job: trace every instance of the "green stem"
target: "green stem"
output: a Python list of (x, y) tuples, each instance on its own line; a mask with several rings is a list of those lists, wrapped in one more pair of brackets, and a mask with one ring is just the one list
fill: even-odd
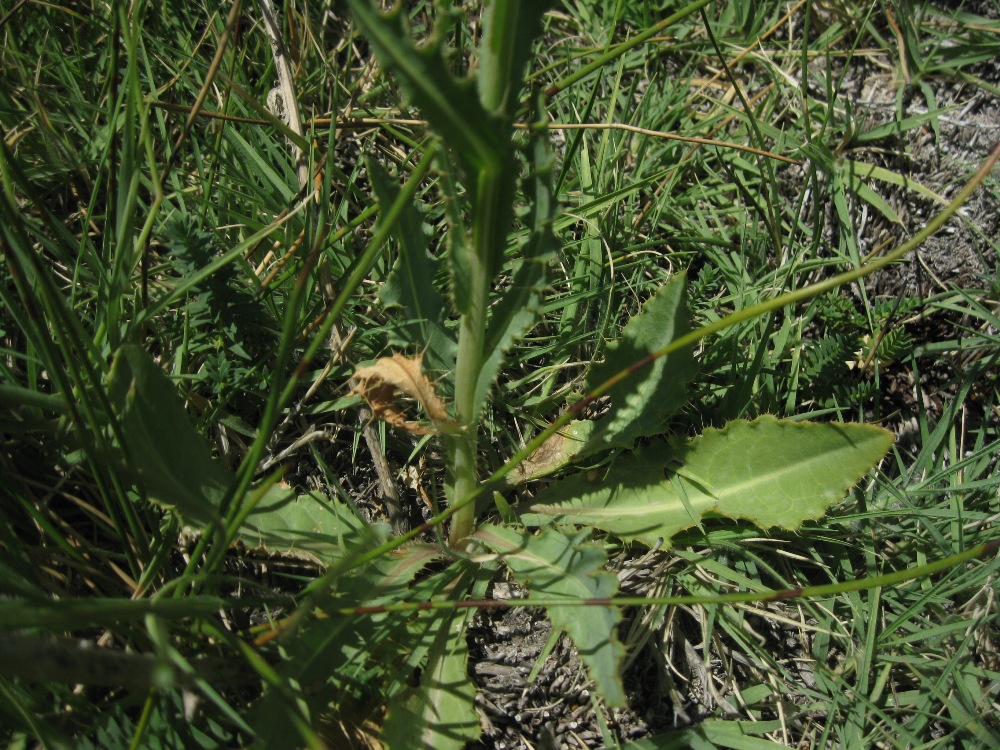
[[(480, 171), (476, 203), (474, 208), (472, 246), (469, 256), (469, 274), (468, 307), (460, 322), (456, 372), (455, 410), (463, 432), (451, 439), (453, 476), (450, 502), (455, 502), (475, 491), (478, 485), (477, 465), (479, 400), (478, 395), (480, 374), (484, 363), (486, 331), (488, 322), (489, 299), (495, 267), (494, 259), (502, 256), (507, 227), (501, 226), (501, 181), (504, 177), (502, 168), (487, 166)], [(466, 504), (454, 514), (449, 543), (456, 548), (474, 531), (475, 504)]]
[[(468, 303), (461, 316), (455, 378), (455, 409), (463, 432), (449, 440), (452, 459), (451, 504), (478, 490), (477, 456), (479, 439), (478, 424), (483, 395), (480, 380), (484, 362), (490, 295), (495, 274), (501, 265), (511, 220), (512, 192), (515, 166), (499, 150), (485, 149), (479, 154), (480, 161), (472, 203), (472, 234), (468, 255)], [(525, 13), (520, 0), (510, 0), (504, 3), (497, 2), (487, 5), (481, 48), (478, 87), (479, 99), (485, 110), (496, 118), (500, 144), (510, 137), (509, 123), (510, 91), (513, 76), (520, 73), (514, 48), (520, 39)], [(459, 549), (474, 529), (475, 505), (468, 502), (454, 513), (449, 541), (453, 548)]]

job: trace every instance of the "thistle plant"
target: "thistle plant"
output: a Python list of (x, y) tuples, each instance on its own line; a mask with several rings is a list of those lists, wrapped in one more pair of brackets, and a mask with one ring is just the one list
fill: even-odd
[[(469, 661), (468, 631), (476, 610), (520, 605), (544, 608), (556, 636), (572, 639), (601, 706), (626, 707), (621, 608), (790, 599), (885, 587), (994, 553), (997, 542), (979, 544), (916, 569), (804, 588), (768, 589), (762, 581), (734, 594), (626, 598), (608, 567), (610, 548), (669, 549), (677, 536), (708, 525), (749, 522), (765, 532), (793, 532), (821, 518), (880, 462), (892, 446), (892, 433), (873, 425), (777, 418), (733, 419), (693, 436), (676, 428), (699, 382), (699, 344), (715, 335), (850, 284), (904, 256), (944, 224), (988, 175), (999, 150), (923, 231), (879, 259), (697, 325), (686, 270), (677, 270), (653, 291), (589, 366), (562, 410), (498, 460), (485, 459), (490, 408), (514, 352), (545, 319), (561, 258), (557, 165), (548, 116), (551, 98), (709, 3), (693, 2), (542, 92), (527, 85), (548, 2), (486, 1), (468, 66), (448, 43), (457, 33), (458, 13), (444, 1), (426, 38), (418, 41), (400, 7), (384, 15), (368, 0), (346, 0), (351, 18), (386, 73), (426, 123), (427, 139), (415, 145), (408, 175), (370, 158), (350, 177), (308, 161), (312, 138), (256, 103), (249, 104), (293, 151), (295, 194), (271, 168), (247, 184), (272, 186), (304, 216), (300, 224), (241, 217), (249, 235), (228, 248), (191, 215), (161, 216), (166, 201), (185, 207), (186, 185), (166, 197), (176, 150), (159, 170), (150, 100), (125, 98), (119, 183), (128, 187), (108, 222), (108, 248), (93, 247), (87, 230), (79, 238), (81, 261), (48, 235), (52, 216), (26, 222), (15, 205), (44, 206), (7, 144), (0, 143), (2, 246), (8, 266), (0, 293), (28, 353), (4, 375), (33, 382), (0, 389), (13, 414), (4, 424), (29, 436), (33, 455), (60, 454), (59, 472), (84, 475), (100, 501), (98, 531), (125, 541), (108, 555), (128, 590), (101, 601), (33, 589), (30, 557), (18, 539), (45, 528), (72, 565), (87, 566), (76, 530), (59, 537), (42, 502), (21, 501), (18, 529), (4, 530), (1, 626), (19, 631), (0, 654), (0, 675), (147, 690), (128, 740), (134, 746), (188, 712), (187, 697), (196, 693), (232, 732), (218, 743), (321, 747), (373, 733), (389, 748), (459, 748), (481, 736)], [(388, 313), (383, 352), (352, 367), (329, 365), (340, 388), (339, 413), (363, 405), (388, 431), (439, 446), (445, 486), (431, 485), (432, 518), (409, 530), (365, 517), (346, 497), (289, 487), (262, 459), (322, 378), (293, 406), (304, 379), (368, 275), (376, 279), (379, 307)], [(190, 415), (210, 400), (224, 404), (261, 381), (259, 424), (233, 428), (247, 443), (235, 472), (218, 460)], [(305, 561), (321, 571), (290, 595), (270, 590), (248, 594), (249, 583), (226, 572), (234, 550)], [(366, 247), (347, 264), (318, 316), (308, 290), (322, 285), (319, 257), (352, 229), (378, 215)], [(92, 326), (58, 287), (38, 247), (98, 289), (103, 311)], [(283, 230), (293, 248), (278, 266), (286, 286), (252, 273), (253, 291), (236, 271), (258, 245)], [(128, 633), (144, 652), (92, 655), (46, 636), (86, 628)], [(334, 180), (370, 185), (375, 203), (346, 223), (328, 205)], [(138, 93), (144, 64), (139, 37), (124, 10), (112, 21), (125, 42), (125, 88)], [(204, 103), (239, 14), (238, 2), (219, 31), (223, 41), (198, 94)], [(20, 716), (34, 716), (37, 700), (17, 685), (6, 693)], [(873, 343), (865, 361), (908, 353), (901, 340)], [(519, 583), (524, 598), (501, 600), (490, 592), (503, 575)], [(810, 157), (832, 174), (845, 166), (817, 146)], [(220, 130), (249, 162), (260, 156), (241, 136)], [(144, 225), (135, 227), (141, 184), (150, 186)], [(445, 217), (429, 232), (421, 199)], [(285, 98), (293, 96), (294, 77), (286, 63), (280, 76)], [(385, 274), (372, 271), (388, 245), (395, 250)], [(854, 168), (836, 189), (862, 191)], [(158, 257), (148, 240), (158, 232), (169, 252)], [(780, 223), (770, 220), (767, 239), (780, 246)], [(101, 252), (114, 247), (113, 268), (105, 274)], [(41, 727), (37, 735), (57, 747), (63, 739)], [(190, 111), (178, 147), (197, 119)], [(126, 292), (131, 278), (141, 279), (140, 293)], [(824, 384), (823, 350), (814, 379)], [(192, 648), (176, 645), (183, 628)]]
[[(438, 433), (447, 448), (450, 532), (445, 550), (408, 547), (403, 561), (393, 560), (383, 574), (393, 586), (415, 574), (426, 556), (456, 555), (451, 565), (421, 582), (456, 603), (468, 595), (478, 599), (500, 563), (539, 600), (546, 599), (552, 624), (572, 638), (608, 706), (626, 705), (619, 669), (625, 651), (615, 635), (620, 609), (601, 605), (580, 619), (568, 602), (609, 602), (618, 585), (603, 569), (607, 554), (593, 538), (595, 528), (648, 546), (668, 544), (671, 537), (709, 514), (751, 520), (761, 526), (794, 529), (806, 520), (818, 518), (882, 457), (893, 440), (885, 430), (861, 425), (796, 423), (768, 417), (711, 430), (695, 440), (656, 441), (635, 449), (639, 440), (668, 433), (671, 418), (686, 403), (685, 388), (697, 375), (689, 316), (684, 273), (679, 273), (652, 297), (588, 374), (585, 398), (487, 480), (478, 459), (482, 413), (511, 344), (530, 329), (540, 314), (550, 260), (557, 248), (552, 226), (558, 211), (551, 186), (553, 161), (544, 119), (545, 99), (522, 92), (521, 83), (544, 8), (540, 3), (487, 3), (472, 79), (456, 79), (445, 62), (442, 24), (419, 49), (411, 38), (399, 9), (383, 17), (365, 0), (351, 0), (350, 10), (385, 69), (391, 73), (440, 139), (439, 159), (449, 208), (446, 250), (448, 299), (435, 288), (439, 260), (429, 252), (415, 207), (403, 207), (394, 231), (400, 254), (379, 295), (406, 323), (392, 331), (396, 352), (356, 371), (357, 391), (392, 426), (415, 433)], [(383, 736), (390, 746), (408, 746), (417, 731), (421, 747), (457, 747), (479, 734), (466, 674), (468, 610), (443, 608), (424, 618), (408, 635), (424, 662), (419, 686), (399, 689), (391, 699)], [(500, 517), (477, 523), (474, 500), (486, 490), (543, 477), (592, 455), (622, 450), (604, 469), (568, 474), (515, 510), (500, 500)], [(300, 666), (321, 663), (331, 670), (331, 649), (341, 651), (346, 632), (364, 626), (339, 620), (302, 626), (312, 634), (295, 639), (310, 655), (291, 659), (297, 685), (314, 675)], [(332, 568), (314, 594), (322, 609), (332, 608), (347, 578), (373, 582), (361, 555)], [(366, 595), (361, 610), (376, 617), (386, 636), (404, 626), (390, 616), (401, 592), (395, 588), (392, 605)], [(398, 201), (398, 189), (375, 163), (368, 168), (384, 214)], [(571, 418), (602, 394), (610, 397), (610, 409), (598, 420)], [(426, 424), (403, 416), (402, 398), (419, 401)], [(526, 135), (518, 135), (512, 126), (521, 112), (529, 118)], [(446, 321), (457, 315), (457, 337)], [(515, 194), (525, 199), (516, 218)], [(440, 393), (453, 393), (450, 405)]]

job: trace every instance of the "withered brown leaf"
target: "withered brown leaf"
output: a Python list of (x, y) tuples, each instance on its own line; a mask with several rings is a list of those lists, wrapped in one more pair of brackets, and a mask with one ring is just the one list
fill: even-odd
[[(357, 384), (352, 392), (360, 395), (366, 400), (375, 416), (391, 425), (416, 434), (436, 434), (440, 432), (454, 433), (458, 427), (448, 414), (446, 406), (437, 394), (434, 384), (422, 371), (422, 355), (411, 357), (396, 353), (391, 356), (378, 359), (374, 365), (358, 368), (354, 374)], [(407, 419), (400, 402), (402, 396), (413, 398), (420, 404), (434, 425), (430, 427)]]
[(507, 478), (507, 484), (512, 485), (544, 477), (570, 464), (584, 448), (594, 429), (594, 423), (588, 420), (573, 420), (551, 436), (519, 465), (512, 470)]

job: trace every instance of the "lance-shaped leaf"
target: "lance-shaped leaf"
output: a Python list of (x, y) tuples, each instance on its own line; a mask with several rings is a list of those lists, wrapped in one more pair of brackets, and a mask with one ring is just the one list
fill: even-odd
[(436, 633), (417, 687), (404, 689), (390, 704), (382, 736), (388, 750), (416, 748), (420, 750), (459, 750), (469, 742), (478, 739), (481, 729), (474, 703), (476, 688), (468, 673), (468, 651), (466, 632), (473, 612), (469, 609), (448, 612), (435, 613)]
[(586, 386), (591, 391), (621, 371), (634, 368), (633, 372), (609, 390), (611, 406), (607, 414), (598, 421), (575, 420), (550, 438), (521, 465), (512, 472), (508, 481), (514, 484), (547, 475), (585, 456), (604, 449), (618, 447), (631, 448), (639, 437), (661, 434), (667, 430), (671, 416), (686, 402), (686, 383), (694, 379), (697, 369), (689, 346), (648, 363), (650, 355), (689, 331), (689, 317), (686, 307), (686, 274), (676, 275), (647, 302), (640, 313), (628, 322), (620, 339), (610, 345), (604, 362), (594, 366), (588, 374)]
[[(456, 345), (453, 337), (443, 324), (446, 314), (445, 301), (433, 284), (437, 271), (438, 261), (428, 252), (423, 223), (415, 206), (407, 205), (392, 230), (399, 247), (399, 255), (389, 276), (379, 292), (379, 297), (387, 308), (400, 307), (399, 322), (390, 329), (390, 344), (400, 348), (423, 351), (429, 368), (436, 373), (450, 372), (454, 369)], [(383, 208), (391, 205), (399, 198), (399, 188), (376, 161), (368, 160), (368, 172), (380, 204)]]
[[(617, 578), (604, 570), (608, 558), (600, 544), (584, 541), (590, 533), (586, 531), (570, 536), (546, 528), (539, 534), (522, 534), (506, 528), (488, 525), (478, 530), (472, 537), (499, 554), (515, 579), (527, 587), (533, 596), (572, 600), (602, 600), (614, 596), (618, 588)], [(615, 631), (620, 620), (620, 611), (614, 607), (595, 605), (582, 612), (578, 606), (566, 607), (553, 606), (547, 610), (553, 626), (566, 632), (578, 648), (580, 656), (601, 694), (611, 706), (625, 707), (626, 700), (620, 676), (620, 668), (625, 649), (617, 639)]]
[[(109, 395), (121, 423), (129, 471), (153, 502), (177, 510), (187, 523), (204, 526), (213, 520), (219, 523), (218, 505), (234, 478), (222, 463), (213, 458), (209, 444), (188, 417), (172, 382), (140, 347), (125, 344), (116, 354), (109, 379)], [(345, 505), (334, 499), (322, 499), (308, 495), (296, 497), (292, 489), (275, 486), (268, 489), (259, 503), (238, 531), (239, 539), (251, 546), (262, 546), (273, 552), (296, 555), (328, 564), (333, 556), (343, 554), (349, 539), (354, 544), (378, 540), (379, 530), (364, 523)]]
[(259, 547), (271, 554), (305, 559), (320, 565), (329, 565), (348, 551), (365, 543), (372, 544), (383, 542), (389, 535), (388, 524), (370, 525), (357, 516), (349, 506), (334, 498), (324, 498), (314, 494), (296, 494), (291, 488), (276, 486), (269, 490), (238, 530), (238, 538), (250, 548)]
[[(670, 418), (686, 401), (685, 385), (696, 375), (696, 366), (689, 346), (638, 368), (610, 390), (611, 409), (597, 424), (587, 447), (587, 453), (600, 448), (617, 447), (631, 448), (639, 437), (660, 434), (666, 431)], [(690, 326), (686, 302), (687, 274), (679, 273), (672, 277), (643, 307), (642, 311), (628, 322), (618, 340), (609, 346), (605, 361), (591, 368), (587, 378), (587, 390), (592, 390), (623, 370), (639, 365), (651, 354), (689, 332)]]
[(460, 81), (451, 75), (442, 56), (439, 40), (432, 40), (419, 50), (407, 31), (403, 6), (399, 3), (389, 14), (380, 14), (369, 0), (349, 0), (352, 17), (360, 26), (383, 66), (401, 82), (406, 93), (455, 154), (470, 180), (467, 186), (475, 201), (477, 186), (475, 178), (483, 169), (496, 173), (502, 168), (503, 154), (512, 154), (508, 130), (498, 126), (498, 121), (483, 108), (471, 80)]
[[(304, 619), (299, 628), (283, 639), (284, 660), (274, 668), (278, 675), (270, 680), (271, 688), (254, 707), (252, 717), (263, 747), (298, 747), (296, 724), (315, 724), (318, 717), (371, 689), (373, 662), (382, 661), (379, 688), (388, 693), (401, 689), (407, 676), (398, 666), (405, 657), (407, 620), (394, 614), (378, 613), (363, 617), (330, 616), (326, 618)], [(392, 555), (385, 555), (339, 576), (330, 594), (311, 599), (311, 605), (320, 610), (357, 606), (372, 606), (435, 596), (454, 577), (444, 572), (415, 583), (413, 578), (429, 564), (441, 556), (440, 548), (419, 544)], [(354, 538), (342, 554), (348, 556), (359, 550)]]
[(509, 114), (518, 104), (516, 98), (520, 89), (525, 66), (531, 55), (533, 41), (541, 31), (541, 17), (551, 4), (551, 0), (491, 0), (486, 3), (482, 18), (483, 24), (482, 42), (479, 48), (479, 67), (477, 84), (481, 101), (488, 111), (499, 114)]
[(176, 388), (144, 350), (135, 345), (123, 345), (115, 355), (109, 379), (109, 397), (119, 417), (129, 468), (137, 482), (154, 502), (177, 510), (190, 523), (206, 525), (212, 520), (219, 522), (218, 506), (232, 478), (224, 466), (213, 458), (207, 441), (197, 431), (185, 412)]
[(563, 523), (598, 527), (625, 539), (636, 539), (650, 546), (696, 524), (707, 514), (750, 520), (762, 528), (777, 527), (794, 530), (805, 520), (819, 518), (881, 459), (892, 444), (893, 435), (880, 427), (854, 424), (821, 424), (780, 420), (768, 414), (753, 421), (733, 421), (721, 429), (711, 429), (686, 444), (671, 448), (664, 444), (648, 446), (630, 455), (621, 455), (603, 477), (583, 472), (553, 484), (526, 508), (520, 518), (528, 525)]
[[(449, 290), (455, 310), (462, 314), (467, 314), (471, 308), (472, 300), (470, 292), (472, 274), (469, 243), (471, 239), (464, 226), (463, 200), (461, 196), (458, 184), (449, 170), (449, 164), (443, 163), (439, 180), (439, 185), (444, 197), (443, 205), (448, 227), (445, 239), (450, 283)], [(443, 156), (438, 158), (445, 161)]]

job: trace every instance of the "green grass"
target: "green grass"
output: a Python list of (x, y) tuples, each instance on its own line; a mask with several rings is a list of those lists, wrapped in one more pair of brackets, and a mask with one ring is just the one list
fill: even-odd
[[(909, 2), (869, 12), (849, 4), (759, 5), (713, 4), (656, 28), (676, 7), (577, 0), (547, 13), (527, 65), (530, 90), (546, 90), (544, 135), (515, 134), (514, 229), (477, 239), (495, 266), (472, 272), (482, 313), (500, 310), (528, 246), (551, 227), (559, 248), (543, 252), (544, 293), (524, 298), (537, 319), (508, 347), (498, 380), (481, 406), (467, 373), (448, 371), (445, 340), (456, 339), (459, 367), (477, 368), (485, 334), (448, 265), (396, 264), (397, 257), (451, 259), (463, 248), (462, 226), (483, 227), (503, 210), (470, 200), (474, 158), (448, 156), (455, 138), (483, 136), (412, 123), (423, 114), (338, 4), (333, 14), (286, 3), (281, 21), (304, 133), (284, 124), (264, 106), (279, 74), (256, 4), (227, 17), (193, 5), (17, 6), (1, 19), (0, 246), (1, 593), (9, 638), (0, 658), (0, 737), (12, 747), (121, 747), (336, 746), (382, 731), (392, 740), (418, 668), (428, 681), (460, 675), (449, 701), (473, 690), (441, 644), (462, 643), (472, 610), (454, 611), (452, 597), (485, 599), (497, 566), (465, 564), (473, 504), (422, 534), (407, 556), (397, 555), (371, 452), (386, 457), (409, 529), (464, 499), (586, 393), (586, 372), (660, 288), (686, 270), (693, 329), (860, 266), (886, 237), (895, 248), (922, 226), (898, 215), (899, 195), (915, 196), (931, 217), (962, 185), (901, 187), (903, 170), (892, 158), (921, 127), (942, 138), (937, 84), (957, 80), (997, 100), (980, 64), (1000, 54), (998, 21)], [(779, 602), (724, 602), (719, 595), (839, 584), (913, 569), (995, 542), (998, 507), (998, 274), (997, 240), (968, 230), (983, 271), (975, 282), (879, 299), (863, 281), (722, 327), (693, 351), (700, 370), (669, 427), (678, 440), (757, 415), (880, 423), (908, 434), (846, 499), (792, 533), (713, 518), (678, 534), (647, 564), (659, 574), (622, 584), (622, 594), (709, 597), (696, 604), (631, 609), (619, 635), (627, 661), (641, 664), (655, 739), (642, 747), (993, 747), (1000, 743), (995, 550), (930, 577)], [(417, 435), (371, 423), (350, 382), (357, 366), (394, 352), (423, 353), (442, 396), (473, 434)], [(452, 71), (468, 71), (481, 31), (427, 2), (409, 4), (411, 33), (443, 37)], [(717, 696), (704, 724), (672, 732), (676, 706), (657, 687), (696, 673), (685, 649), (697, 654)], [(843, 87), (863, 60), (898, 94), (886, 122), (868, 122)], [(581, 549), (621, 569), (647, 550), (593, 529)], [(504, 83), (493, 81), (493, 103), (520, 124), (541, 120), (524, 102), (497, 102)], [(353, 613), (353, 607), (414, 606), (433, 599), (441, 610)], [(545, 484), (503, 489), (506, 502), (527, 504)], [(587, 472), (617, 466), (613, 450), (580, 459)], [(724, 143), (728, 147), (595, 126), (611, 124)], [(81, 640), (126, 657), (130, 680)], [(431, 276), (407, 292), (400, 269), (420, 267)], [(549, 177), (559, 207), (548, 218), (540, 208)], [(439, 303), (464, 313), (407, 317)], [(287, 627), (293, 615), (297, 631), (269, 640), (269, 623)], [(997, 177), (979, 187), (996, 208)], [(301, 183), (294, 148), (303, 148), (307, 180)], [(427, 423), (427, 412), (408, 404), (406, 418)], [(555, 154), (550, 176), (543, 167), (546, 141)], [(505, 513), (480, 497), (479, 514)], [(964, 183), (980, 165), (956, 165)]]

